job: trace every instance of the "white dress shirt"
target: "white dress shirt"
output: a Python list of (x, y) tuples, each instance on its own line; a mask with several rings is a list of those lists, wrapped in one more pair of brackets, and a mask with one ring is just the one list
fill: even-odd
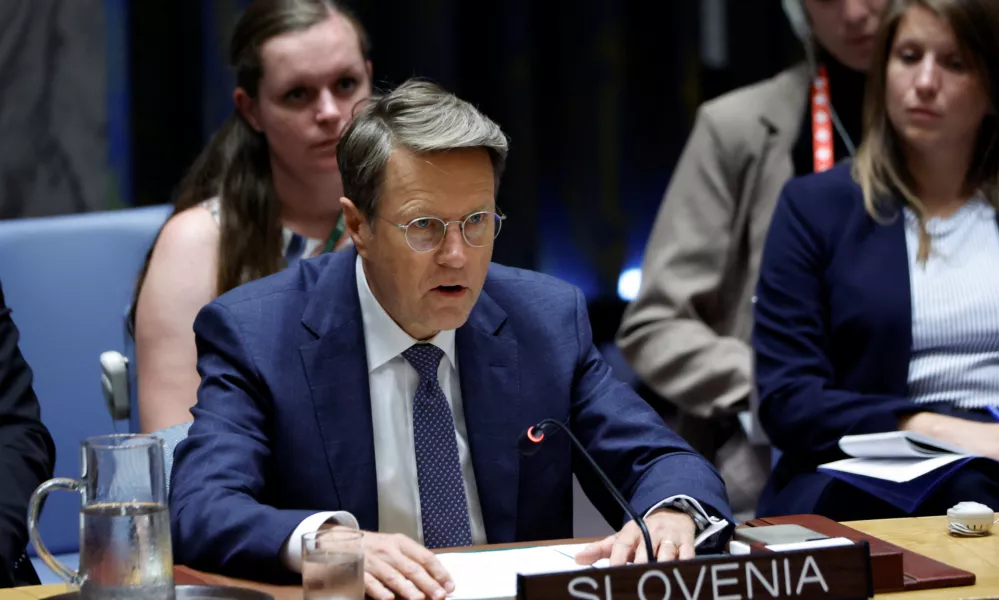
[[(359, 255), (355, 265), (357, 285), (363, 324), (371, 402), (376, 468), (379, 531), (404, 534), (423, 544), (422, 521), (413, 431), (413, 401), (419, 382), (419, 374), (401, 354), (418, 342), (399, 327), (371, 293)], [(446, 358), (441, 360), (438, 370), (438, 382), (451, 408), (470, 522), (472, 543), (478, 545), (487, 543), (470, 452), (459, 380), (454, 329), (440, 332), (428, 342), (443, 350)], [(356, 519), (347, 511), (330, 511), (310, 516), (299, 525), (286, 543), (285, 560), (287, 566), (295, 571), (301, 571), (301, 534), (316, 530), (327, 521), (334, 520), (340, 524), (357, 527)]]
[[(419, 374), (400, 353), (419, 342), (403, 331), (384, 310), (371, 292), (358, 255), (355, 266), (356, 278), (362, 316), (370, 390), (377, 484), (379, 532), (402, 533), (423, 544), (423, 535), (413, 429), (413, 401), (419, 382)], [(487, 542), (468, 441), (459, 380), (454, 329), (440, 332), (428, 342), (439, 347), (445, 355), (438, 368), (439, 383), (451, 407), (470, 522), (472, 543), (478, 546)], [(356, 518), (347, 511), (319, 512), (303, 520), (285, 543), (282, 554), (286, 567), (295, 572), (301, 572), (301, 534), (316, 530), (329, 521), (357, 528)], [(674, 504), (678, 500), (687, 500), (706, 526), (698, 526), (698, 544), (723, 530), (728, 522), (708, 515), (696, 500), (685, 496), (674, 496), (663, 501), (647, 511), (646, 516), (656, 509)]]

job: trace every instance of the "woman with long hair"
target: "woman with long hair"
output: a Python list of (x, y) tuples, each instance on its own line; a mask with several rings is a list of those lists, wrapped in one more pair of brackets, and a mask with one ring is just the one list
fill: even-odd
[(901, 0), (884, 22), (868, 83), (864, 140), (853, 163), (788, 183), (776, 210), (765, 249), (758, 287), (754, 341), (761, 421), (775, 446), (784, 452), (758, 507), (762, 515), (816, 513), (840, 520), (939, 514), (961, 501), (976, 501), (999, 508), (999, 463), (975, 460), (960, 467), (921, 500), (890, 502), (817, 470), (816, 466), (844, 456), (837, 443), (845, 435), (905, 430), (920, 433), (988, 458), (999, 459), (999, 426), (988, 410), (999, 402), (999, 132), (996, 112), (999, 84), (999, 6), (995, 0)]
[(736, 517), (751, 517), (770, 466), (769, 457), (745, 435), (738, 414), (751, 409), (752, 371), (752, 299), (769, 222), (783, 185), (794, 176), (820, 172), (852, 156), (861, 139), (864, 90), (879, 26), (889, 5), (888, 0), (782, 0), (786, 15), (808, 58), (768, 79), (726, 94), (701, 106), (692, 134), (672, 176), (644, 254), (642, 289), (623, 317), (617, 341), (625, 357), (645, 384), (661, 399), (660, 412), (678, 408), (677, 431), (698, 451), (716, 464), (725, 480)]
[(196, 369), (196, 351), (192, 325), (197, 312), (215, 297), (245, 282), (269, 275), (304, 257), (349, 245), (340, 210), (342, 187), (335, 148), (358, 103), (371, 95), (371, 69), (367, 34), (358, 20), (334, 0), (255, 0), (237, 22), (230, 46), (230, 62), (236, 73), (233, 114), (198, 157), (182, 183), (173, 216), (167, 221), (153, 246), (137, 286), (132, 320), (136, 346), (140, 427), (147, 432), (188, 421), (200, 379)]

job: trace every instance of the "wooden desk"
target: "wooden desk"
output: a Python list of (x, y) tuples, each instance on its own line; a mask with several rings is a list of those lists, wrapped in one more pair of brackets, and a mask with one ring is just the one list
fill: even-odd
[(999, 533), (980, 538), (963, 538), (947, 534), (947, 518), (933, 517), (849, 522), (845, 525), (953, 566), (973, 572), (976, 576), (976, 585), (972, 586), (910, 592), (900, 592), (878, 595), (878, 599), (897, 599), (912, 600), (999, 597)]
[[(961, 538), (946, 534), (946, 516), (905, 519), (849, 522), (845, 524), (856, 529), (954, 566), (974, 572), (978, 578), (975, 586), (886, 594), (877, 596), (877, 600), (915, 600), (999, 597), (999, 533), (982, 538)], [(227, 585), (251, 587), (272, 594), (276, 600), (302, 600), (301, 588), (296, 586), (276, 586), (248, 582), (219, 575), (206, 574), (183, 567), (176, 567), (177, 583), (190, 583), (201, 582), (213, 585)], [(0, 590), (0, 600), (36, 600), (67, 591), (65, 585), (48, 585)], [(532, 546), (536, 544), (508, 544), (489, 547), (495, 549)]]
[(22, 587), (4, 589), (0, 589), (0, 600), (35, 600), (45, 598), (63, 593), (69, 590), (67, 584), (54, 584), (52, 585), (26, 586)]
[[(245, 581), (220, 575), (205, 573), (179, 565), (175, 570), (175, 582), (179, 584), (185, 583), (226, 586), (249, 587), (263, 591), (272, 595), (277, 600), (302, 600), (303, 596), (301, 586), (278, 586)], [(601, 538), (594, 538), (590, 539), (562, 540), (552, 540), (541, 542), (498, 544), (468, 548), (451, 549), (438, 551), (442, 553), (489, 549), (494, 550), (511, 549), (573, 543), (582, 543), (595, 541)], [(0, 600), (9, 600), (1, 595), (0, 595)]]

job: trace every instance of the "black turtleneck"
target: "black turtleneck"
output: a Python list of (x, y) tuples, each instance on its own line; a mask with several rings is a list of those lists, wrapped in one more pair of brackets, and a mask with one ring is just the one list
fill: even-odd
[[(855, 146), (859, 146), (862, 134), (862, 120), (864, 89), (866, 74), (851, 69), (841, 64), (825, 51), (819, 48), (817, 54), (819, 64), (825, 65), (829, 79), (832, 105), (844, 127), (849, 134)], [(811, 106), (811, 90), (809, 94), (799, 135), (792, 152), (795, 175), (800, 176), (814, 172), (814, 157)], [(848, 148), (838, 132), (834, 130), (835, 150), (835, 161), (839, 162), (849, 157)]]

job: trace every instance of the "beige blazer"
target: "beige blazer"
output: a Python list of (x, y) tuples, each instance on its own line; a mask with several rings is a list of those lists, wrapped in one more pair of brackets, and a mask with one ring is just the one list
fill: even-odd
[(617, 339), (624, 356), (647, 385), (678, 408), (697, 417), (708, 418), (746, 409), (752, 383), (749, 338), (752, 326), (751, 305), (766, 234), (780, 190), (793, 173), (791, 152), (798, 136), (808, 98), (809, 80), (807, 65), (801, 64), (765, 81), (735, 91), (701, 106), (690, 138), (670, 182), (645, 253), (642, 285), (637, 299), (627, 308)]

